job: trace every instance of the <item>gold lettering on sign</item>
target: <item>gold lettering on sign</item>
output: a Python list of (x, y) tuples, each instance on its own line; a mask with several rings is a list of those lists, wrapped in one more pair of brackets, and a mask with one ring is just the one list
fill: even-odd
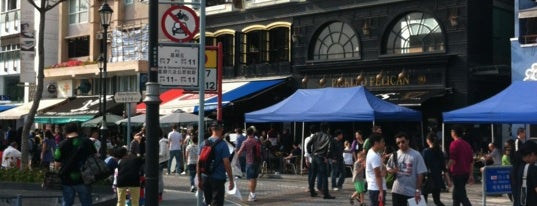
[(338, 82), (338, 79), (334, 78), (335, 79), (330, 79), (331, 87), (343, 87), (366, 86), (374, 87), (397, 86), (403, 86), (410, 85), (410, 77), (406, 76), (402, 78), (398, 78), (398, 75), (386, 75), (381, 78), (377, 79), (375, 76), (369, 76), (368, 78), (364, 78), (364, 80), (360, 82), (356, 80), (357, 79), (351, 77), (349, 78), (344, 78)]

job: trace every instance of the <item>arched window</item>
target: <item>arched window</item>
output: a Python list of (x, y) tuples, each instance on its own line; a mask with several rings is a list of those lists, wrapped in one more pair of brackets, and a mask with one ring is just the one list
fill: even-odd
[(235, 50), (234, 41), (234, 35), (230, 34), (224, 34), (216, 37), (217, 42), (221, 42), (222, 43), (223, 55), (223, 66), (233, 66), (234, 64), (234, 48)]
[(360, 49), (358, 37), (356, 33), (348, 24), (341, 22), (332, 22), (322, 29), (318, 34), (313, 47), (310, 51), (310, 60), (323, 60), (346, 59), (355, 59), (360, 58)]
[(418, 53), (437, 52), (445, 50), (444, 36), (439, 24), (431, 15), (420, 12), (414, 12), (404, 15), (394, 23), (391, 30), (385, 35), (384, 42), (385, 42), (382, 50), (383, 54), (407, 54)]

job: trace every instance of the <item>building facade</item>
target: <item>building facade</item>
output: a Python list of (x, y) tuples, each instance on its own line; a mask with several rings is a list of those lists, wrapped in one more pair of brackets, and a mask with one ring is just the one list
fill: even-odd
[(508, 1), (495, 1), (485, 2), (473, 0), (460, 1), (438, 0), (433, 1), (415, 0), (329, 1), (314, 0), (308, 1), (279, 0), (275, 1), (250, 0), (248, 1), (218, 2), (218, 6), (208, 7), (207, 26), (208, 36), (224, 44), (226, 77), (280, 75), (289, 74), (296, 78), (302, 88), (343, 87), (362, 85), (384, 99), (406, 106), (411, 106), (422, 111), (426, 120), (440, 121), (441, 112), (465, 106), (491, 96), (507, 86), (510, 82), (509, 38), (512, 33), (504, 28), (512, 28), (513, 3)]
[[(2, 0), (0, 3), (0, 22), (2, 29), (0, 29), (0, 42), (1, 46), (0, 55), (0, 96), (13, 103), (28, 102), (33, 96), (35, 88), (37, 65), (37, 56), (35, 52), (35, 47), (39, 33), (38, 25), (39, 19), (39, 14), (28, 1), (20, 0)], [(45, 21), (44, 38), (44, 43), (46, 53), (44, 55), (45, 65), (55, 63), (57, 58), (58, 26), (58, 8), (48, 11)], [(47, 98), (53, 96), (53, 94), (45, 93), (42, 97)], [(46, 86), (51, 83), (45, 82)]]
[(512, 81), (537, 81), (537, 55), (536, 51), (537, 45), (537, 1), (531, 0), (515, 0), (514, 31), (514, 35), (511, 39), (512, 73)]
[[(100, 18), (98, 11), (101, 5), (101, 1), (68, 0), (59, 5), (59, 14), (60, 18), (59, 25), (58, 57), (55, 64), (49, 66), (45, 71), (45, 79), (56, 82), (58, 86), (57, 98), (66, 98), (75, 96), (100, 95), (100, 72), (102, 68), (98, 68), (97, 60), (106, 48), (108, 56), (104, 58), (108, 61), (106, 82), (107, 86), (107, 94), (111, 95), (119, 91), (139, 91), (144, 86), (147, 70), (147, 44), (148, 40), (147, 21), (148, 2), (130, 0), (120, 1), (111, 1), (107, 2), (113, 10), (112, 19), (107, 34), (103, 34)], [(107, 42), (103, 42), (103, 35), (107, 35)]]

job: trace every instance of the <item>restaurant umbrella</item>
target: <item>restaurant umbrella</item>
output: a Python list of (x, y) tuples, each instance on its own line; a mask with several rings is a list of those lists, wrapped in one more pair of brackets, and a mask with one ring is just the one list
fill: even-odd
[[(103, 119), (102, 116), (98, 116), (81, 124), (82, 127), (97, 127), (101, 126), (102, 120)], [(124, 118), (118, 115), (112, 114), (107, 113), (106, 116), (107, 126), (115, 126), (117, 121), (118, 121)]]
[[(162, 124), (166, 124), (185, 123), (191, 123), (198, 122), (199, 118), (199, 116), (195, 114), (180, 112), (175, 112), (164, 116), (160, 118), (160, 123)], [(204, 119), (205, 121), (209, 121), (213, 119), (211, 119), (206, 117)]]

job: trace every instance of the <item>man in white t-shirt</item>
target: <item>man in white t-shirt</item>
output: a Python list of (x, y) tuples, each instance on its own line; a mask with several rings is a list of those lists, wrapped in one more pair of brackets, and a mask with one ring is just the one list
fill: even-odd
[[(316, 197), (316, 193), (314, 188), (315, 180), (317, 176), (317, 172), (316, 168), (313, 168), (312, 165), (313, 160), (312, 156), (308, 151), (305, 146), (303, 146), (304, 150), (304, 156), (306, 165), (308, 169), (308, 190), (313, 198), (315, 195)], [(312, 125), (311, 127), (310, 125), (310, 131), (311, 135), (305, 138), (304, 143), (304, 145), (308, 145), (311, 139), (317, 131), (316, 127)], [(317, 188), (321, 188), (319, 180), (318, 183)]]
[(374, 133), (368, 138), (372, 145), (371, 149), (367, 152), (366, 161), (366, 175), (367, 187), (371, 206), (378, 206), (381, 201), (385, 205), (386, 183), (384, 176), (385, 172), (383, 168), (383, 162), (381, 156), (378, 152), (382, 150), (386, 146), (383, 137), (379, 134)]
[(176, 166), (175, 173), (179, 175), (182, 171), (183, 161), (183, 155), (181, 151), (181, 149), (183, 141), (182, 135), (177, 129), (178, 125), (173, 125), (172, 127), (172, 131), (168, 134), (169, 148), (170, 158), (168, 162), (168, 175), (171, 173), (172, 169), (171, 167), (172, 161), (175, 157), (176, 162)]
[(424, 175), (428, 170), (420, 153), (409, 146), (409, 139), (406, 133), (401, 132), (395, 135), (397, 145), (399, 149), (396, 156), (392, 155), (390, 157), (387, 164), (387, 172), (397, 175), (392, 188), (392, 199), (393, 205), (406, 205), (408, 199), (413, 198), (418, 202), (421, 200), (421, 191), (420, 189), (422, 185)]

